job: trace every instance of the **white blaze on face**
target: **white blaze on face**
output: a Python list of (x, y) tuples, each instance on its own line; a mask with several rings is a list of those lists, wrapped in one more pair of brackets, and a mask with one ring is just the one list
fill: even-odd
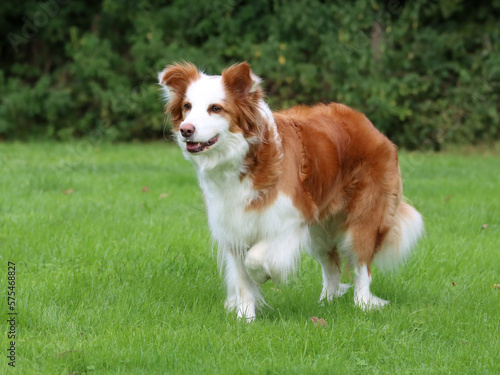
[[(185, 95), (185, 101), (191, 104), (191, 109), (187, 112), (184, 121), (179, 125), (190, 124), (195, 127), (195, 131), (193, 135), (189, 140), (191, 142), (206, 142), (215, 136), (220, 135), (229, 131), (229, 124), (225, 118), (218, 113), (209, 112), (209, 108), (215, 104), (222, 107), (226, 96), (221, 76), (208, 76), (203, 74), (200, 79), (192, 83), (188, 88)], [(182, 141), (181, 135), (179, 134), (180, 140)]]
[[(177, 140), (186, 158), (192, 162), (200, 173), (214, 169), (218, 167), (227, 168), (232, 165), (234, 176), (239, 177), (242, 162), (248, 151), (249, 146), (242, 132), (231, 133), (230, 128), (230, 121), (227, 115), (223, 116), (224, 109), (219, 113), (208, 111), (213, 104), (224, 108), (226, 97), (226, 93), (221, 76), (209, 76), (201, 74), (200, 78), (189, 85), (184, 96), (184, 103), (190, 103), (191, 109), (185, 113), (185, 120), (181, 122), (180, 127), (184, 124), (191, 124), (195, 129), (194, 133), (187, 139), (182, 136), (180, 130), (177, 135)], [(197, 149), (201, 146), (202, 150), (194, 152), (188, 150), (188, 142), (190, 143), (189, 147)], [(200, 176), (200, 185), (205, 184)], [(204, 147), (203, 143), (212, 145)], [(216, 141), (212, 144), (214, 137)]]

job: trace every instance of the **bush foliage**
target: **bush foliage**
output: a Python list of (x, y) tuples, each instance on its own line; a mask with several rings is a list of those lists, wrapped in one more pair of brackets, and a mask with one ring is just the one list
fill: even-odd
[(475, 142), (500, 137), (499, 109), (500, 105), (500, 0), (474, 3), (462, 0), (400, 1), (396, 0), (343, 2), (305, 0), (277, 1), (200, 0), (196, 1), (114, 0), (83, 2), (64, 0), (27, 0), (19, 3), (6, 1), (0, 4), (2, 15), (0, 49), (0, 137), (4, 139), (68, 138), (85, 136), (100, 129), (107, 138), (118, 140), (149, 139), (161, 137), (166, 123), (164, 118), (157, 83), (157, 72), (170, 62), (190, 60), (210, 74), (218, 73), (230, 64), (246, 59), (257, 74), (263, 77), (271, 106), (276, 109), (303, 103), (338, 101), (351, 106), (365, 113), (379, 129), (400, 145), (412, 148), (428, 145), (435, 148), (447, 142)]

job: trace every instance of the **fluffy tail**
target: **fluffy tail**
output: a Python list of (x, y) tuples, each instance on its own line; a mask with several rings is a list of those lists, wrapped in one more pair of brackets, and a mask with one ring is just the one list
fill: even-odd
[(402, 201), (398, 207), (397, 220), (396, 224), (387, 236), (379, 251), (375, 256), (374, 261), (377, 266), (382, 270), (389, 270), (395, 268), (399, 263), (407, 258), (411, 250), (423, 234), (424, 230), (423, 220), (421, 214), (413, 207), (406, 202)]

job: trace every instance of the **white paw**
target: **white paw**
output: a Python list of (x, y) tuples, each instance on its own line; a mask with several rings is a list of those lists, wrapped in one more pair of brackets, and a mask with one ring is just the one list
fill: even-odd
[(227, 299), (224, 305), (225, 308), (228, 313), (235, 311), (237, 312), (237, 318), (245, 320), (246, 322), (250, 322), (254, 321), (256, 317), (255, 310), (255, 305), (250, 303), (248, 304), (238, 303), (237, 299)]
[(255, 312), (253, 312), (253, 314), (246, 310), (245, 311), (238, 309), (238, 313), (237, 315), (238, 319), (241, 319), (248, 323), (255, 321), (256, 317)]
[(350, 289), (352, 285), (350, 284), (338, 284), (340, 285), (336, 288), (324, 288), (321, 294), (320, 298), (320, 302), (325, 301), (332, 302), (333, 298), (337, 298), (342, 296)]
[(360, 294), (355, 295), (355, 300), (354, 298), (355, 305), (365, 311), (367, 311), (375, 309), (380, 309), (390, 303), (390, 302), (382, 299), (373, 295), (374, 294), (368, 293), (370, 294), (364, 294), (360, 295)]
[(267, 273), (263, 267), (257, 268), (251, 268), (247, 266), (247, 271), (252, 280), (259, 286), (263, 284), (268, 280), (271, 278), (268, 273)]
[(264, 260), (267, 248), (267, 244), (264, 242), (259, 242), (250, 249), (246, 256), (244, 263), (246, 270), (251, 278), (257, 285), (261, 285), (270, 279), (269, 271), (266, 268)]

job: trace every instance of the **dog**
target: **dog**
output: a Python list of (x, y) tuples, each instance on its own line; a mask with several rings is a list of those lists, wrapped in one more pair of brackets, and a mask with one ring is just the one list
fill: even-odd
[(261, 79), (251, 71), (249, 64), (245, 62), (234, 65), (215, 76), (206, 75), (190, 63), (183, 62), (167, 66), (158, 76), (166, 102), (166, 113), (171, 116), (174, 136), (184, 155), (194, 166), (205, 201), (212, 237), (218, 244), (219, 261), (223, 264), (227, 289), (226, 310), (235, 312), (239, 318), (252, 322), (256, 316), (256, 309), (265, 304), (259, 287), (268, 280), (286, 281), (295, 271), (303, 251), (307, 250), (322, 266), (323, 287), (319, 301), (329, 301), (345, 294), (351, 285), (341, 283), (341, 258), (346, 259), (354, 274), (354, 304), (364, 310), (380, 308), (389, 303), (370, 292), (371, 273), (370, 266), (375, 261), (379, 267), (392, 267), (407, 256), (424, 231), (423, 216), (403, 198), (401, 177), (396, 146), (377, 130), (365, 116), (345, 105), (336, 103), (307, 106), (300, 105), (278, 112), (272, 112), (264, 100)]

